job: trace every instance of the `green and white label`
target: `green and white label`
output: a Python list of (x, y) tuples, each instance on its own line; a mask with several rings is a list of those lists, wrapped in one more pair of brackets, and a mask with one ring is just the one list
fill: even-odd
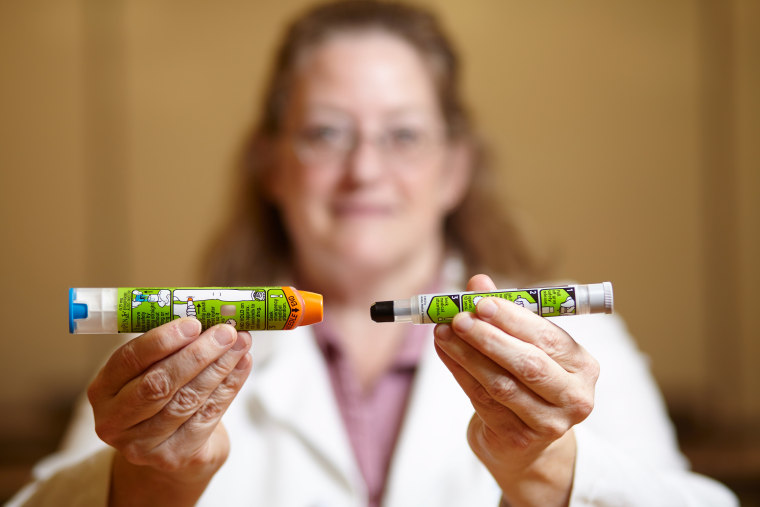
[(425, 323), (450, 323), (456, 314), (462, 311), (475, 312), (477, 303), (484, 297), (493, 297), (506, 299), (535, 313), (544, 317), (568, 315), (574, 315), (577, 311), (575, 297), (575, 289), (571, 287), (555, 287), (551, 288), (510, 290), (493, 292), (426, 295), (419, 296), (420, 309)]
[(540, 290), (540, 305), (541, 311), (540, 315), (544, 317), (571, 315), (577, 314), (577, 307), (575, 295), (575, 289), (570, 287), (562, 288), (548, 288)]
[(202, 288), (118, 288), (118, 332), (123, 333), (142, 333), (175, 319), (192, 316), (201, 322), (203, 330), (221, 323), (227, 323), (241, 330), (274, 330), (287, 329), (294, 326), (301, 305), (289, 287), (262, 287), (228, 288), (206, 287)]

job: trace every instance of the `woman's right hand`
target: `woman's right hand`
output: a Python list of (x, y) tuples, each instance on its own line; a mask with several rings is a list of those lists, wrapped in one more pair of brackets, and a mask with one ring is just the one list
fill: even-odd
[[(113, 465), (110, 501), (111, 505), (160, 503), (167, 499), (174, 505), (195, 503), (213, 475), (224, 462), (229, 452), (229, 440), (220, 419), (250, 373), (252, 360), (248, 352), (252, 343), (249, 332), (238, 332), (227, 324), (217, 325), (201, 333), (201, 322), (192, 318), (182, 318), (155, 328), (127, 343), (114, 353), (89, 387), (88, 396), (94, 412), (96, 431), (99, 437), (117, 450)], [(147, 503), (143, 501), (138, 495), (146, 495)]]

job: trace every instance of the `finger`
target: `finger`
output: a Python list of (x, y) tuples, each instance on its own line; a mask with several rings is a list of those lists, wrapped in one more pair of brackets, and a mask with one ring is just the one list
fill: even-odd
[(195, 318), (181, 318), (173, 321), (151, 330), (127, 343), (115, 351), (101, 370), (89, 391), (90, 400), (94, 402), (101, 399), (114, 396), (126, 383), (140, 375), (150, 366), (174, 353), (187, 345), (197, 338), (201, 332), (201, 323)]
[(225, 324), (219, 324), (205, 331), (194, 341), (165, 359), (156, 363), (140, 376), (128, 382), (118, 394), (104, 404), (112, 418), (117, 419), (123, 428), (128, 428), (157, 414), (173, 397), (180, 388), (188, 383), (231, 348), (238, 335), (232, 326)]
[[(484, 298), (477, 304), (476, 312), (482, 319), (495, 325), (511, 335), (533, 344), (544, 350), (547, 354), (572, 372), (578, 371), (585, 366), (587, 359), (585, 352), (566, 332), (547, 319), (539, 316), (528, 310), (505, 299), (499, 298)], [(496, 286), (486, 274), (474, 275), (468, 282), (466, 290), (487, 292), (496, 290)]]
[(553, 433), (562, 429), (564, 422), (558, 409), (538, 396), (510, 374), (468, 344), (457, 337), (452, 331), (441, 326), (436, 332), (435, 344), (445, 355), (442, 359), (464, 391), (471, 400), (476, 410), (490, 428), (496, 430), (516, 429), (511, 413), (518, 418), (526, 426), (539, 433)]
[(480, 300), (476, 307), (476, 314), (483, 321), (493, 325), (510, 335), (535, 346), (540, 349), (570, 372), (576, 372), (582, 369), (588, 360), (587, 353), (568, 333), (550, 321), (537, 315), (530, 311), (505, 299), (492, 297)]
[(527, 449), (534, 440), (534, 432), (529, 428), (513, 414), (511, 419), (501, 419), (495, 427), (477, 411), (471, 419), (467, 429), (467, 439), (473, 451), (484, 463), (493, 463), (497, 465), (501, 461), (498, 457), (505, 446), (522, 450)]
[(524, 385), (539, 396), (552, 404), (560, 404), (564, 401), (561, 395), (573, 386), (571, 375), (544, 352), (532, 345), (507, 334), (500, 329), (467, 312), (462, 312), (455, 317), (451, 325), (452, 329), (457, 336), (494, 362), (500, 367), (509, 372)]
[(250, 354), (246, 353), (240, 360), (232, 371), (213, 392), (199, 409), (165, 442), (158, 449), (164, 448), (176, 452), (185, 452), (189, 449), (196, 450), (201, 448), (217, 426), (223, 415), (240, 390), (250, 374), (253, 362)]
[(470, 278), (466, 285), (466, 291), (483, 291), (483, 292), (496, 290), (497, 288), (492, 279), (488, 276), (484, 274), (477, 274)]
[(168, 438), (184, 423), (196, 413), (218, 387), (230, 374), (243, 358), (251, 347), (251, 341), (250, 334), (246, 332), (238, 332), (238, 336), (232, 348), (225, 353), (188, 383), (179, 389), (168, 403), (163, 407), (159, 413), (147, 420), (138, 424), (130, 429), (125, 436), (127, 440), (140, 440), (146, 449), (152, 449)]

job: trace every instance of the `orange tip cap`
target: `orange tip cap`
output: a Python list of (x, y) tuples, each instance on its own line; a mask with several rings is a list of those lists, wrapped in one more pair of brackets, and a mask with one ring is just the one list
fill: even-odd
[(321, 322), (323, 319), (323, 297), (321, 294), (298, 290), (304, 302), (303, 314), (302, 321), (298, 324), (301, 326), (313, 324)]

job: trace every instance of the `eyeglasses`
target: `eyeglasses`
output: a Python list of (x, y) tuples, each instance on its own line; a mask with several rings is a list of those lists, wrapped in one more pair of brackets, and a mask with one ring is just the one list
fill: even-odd
[(405, 166), (426, 160), (434, 154), (444, 141), (444, 133), (442, 128), (414, 126), (405, 126), (388, 128), (367, 139), (355, 129), (351, 127), (323, 124), (303, 128), (293, 136), (293, 145), (296, 155), (303, 164), (320, 167), (333, 167), (344, 163), (349, 155), (358, 148), (364, 138), (373, 144), (379, 151), (384, 163), (392, 167)]

